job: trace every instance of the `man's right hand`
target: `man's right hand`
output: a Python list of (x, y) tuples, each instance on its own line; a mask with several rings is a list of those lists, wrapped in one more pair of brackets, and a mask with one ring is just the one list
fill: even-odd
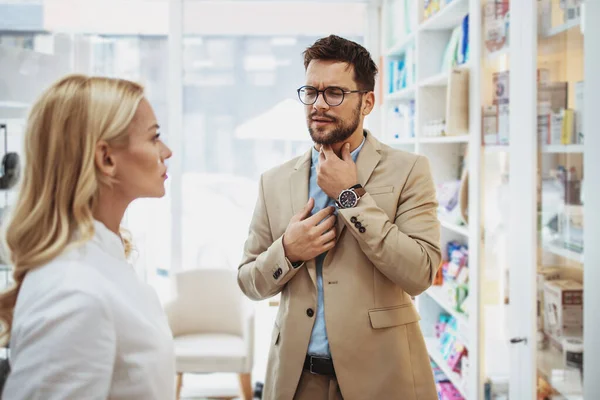
[(306, 205), (297, 214), (292, 217), (283, 237), (283, 243), (285, 255), (291, 262), (306, 261), (314, 258), (335, 246), (336, 236), (336, 228), (335, 230), (336, 217), (333, 213), (335, 209), (334, 207), (326, 207), (315, 214), (311, 216), (311, 212), (314, 206), (314, 199), (310, 198)]

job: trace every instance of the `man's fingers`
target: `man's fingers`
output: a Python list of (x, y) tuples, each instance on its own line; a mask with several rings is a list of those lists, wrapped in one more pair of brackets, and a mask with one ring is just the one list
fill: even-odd
[(316, 226), (318, 234), (322, 234), (327, 231), (334, 227), (337, 221), (337, 217), (333, 214), (332, 214), (323, 221), (323, 222)]
[(352, 159), (352, 157), (350, 151), (350, 145), (351, 144), (347, 143), (343, 145), (341, 153), (342, 155), (342, 159), (345, 161), (351, 161)]
[(321, 148), (319, 152), (319, 164), (326, 160), (326, 156), (324, 152), (323, 146), (321, 146)]
[(321, 235), (320, 240), (323, 245), (335, 239), (336, 237), (336, 229), (334, 228)]
[(331, 250), (334, 246), (335, 248), (336, 241), (335, 239), (326, 243), (322, 246), (320, 254), (326, 251)]
[(326, 159), (327, 159), (333, 156), (336, 156), (331, 146), (329, 145), (322, 145), (321, 150), (322, 148), (321, 152), (324, 154), (325, 158)]
[(311, 226), (315, 226), (325, 219), (325, 218), (333, 213), (335, 209), (335, 208), (331, 206), (323, 209), (313, 215), (307, 219), (306, 220)]

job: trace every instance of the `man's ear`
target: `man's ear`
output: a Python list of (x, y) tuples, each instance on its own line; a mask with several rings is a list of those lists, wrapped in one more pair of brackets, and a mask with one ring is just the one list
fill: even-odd
[(374, 107), (375, 103), (375, 98), (374, 93), (375, 92), (371, 91), (367, 93), (366, 93), (364, 97), (363, 108), (362, 112), (363, 116), (365, 116), (369, 115), (372, 111)]
[(112, 177), (114, 177), (116, 173), (116, 161), (111, 149), (105, 141), (101, 141), (96, 145), (95, 154), (95, 162), (96, 166), (102, 175)]

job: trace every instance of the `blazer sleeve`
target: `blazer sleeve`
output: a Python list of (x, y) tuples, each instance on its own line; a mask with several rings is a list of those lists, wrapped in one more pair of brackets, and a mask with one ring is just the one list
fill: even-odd
[(275, 239), (272, 236), (264, 193), (263, 179), (262, 175), (259, 184), (258, 197), (249, 230), (249, 234), (244, 246), (243, 257), (238, 269), (238, 284), (244, 294), (252, 300), (263, 300), (271, 297), (281, 292), (285, 285), (301, 268), (304, 263), (293, 266), (285, 255), (283, 244), (283, 235)]
[[(423, 292), (431, 285), (441, 261), (440, 236), (440, 225), (437, 216), (437, 202), (435, 189), (428, 161), (424, 156), (418, 156), (401, 191), (394, 222), (390, 221), (388, 216), (368, 193), (361, 198), (357, 206), (353, 208), (339, 210), (344, 222), (357, 240), (362, 250), (379, 271), (409, 294), (415, 296)], [(353, 216), (362, 224), (363, 232), (350, 221)]]
[(27, 313), (13, 330), (11, 342), (11, 370), (3, 391), (3, 398), (14, 400), (37, 399), (51, 400), (68, 399), (105, 399), (109, 397), (116, 349), (116, 336), (113, 323), (107, 309), (101, 300), (90, 294), (79, 291), (58, 291), (39, 300), (27, 309)]

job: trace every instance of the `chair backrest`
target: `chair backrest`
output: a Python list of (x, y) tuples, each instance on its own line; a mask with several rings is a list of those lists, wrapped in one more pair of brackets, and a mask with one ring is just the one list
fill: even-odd
[(224, 333), (242, 336), (243, 330), (243, 322), (245, 310), (244, 297), (237, 283), (237, 271), (230, 269), (195, 269), (175, 273), (176, 300), (175, 317), (170, 316), (173, 331), (175, 335), (206, 333)]

